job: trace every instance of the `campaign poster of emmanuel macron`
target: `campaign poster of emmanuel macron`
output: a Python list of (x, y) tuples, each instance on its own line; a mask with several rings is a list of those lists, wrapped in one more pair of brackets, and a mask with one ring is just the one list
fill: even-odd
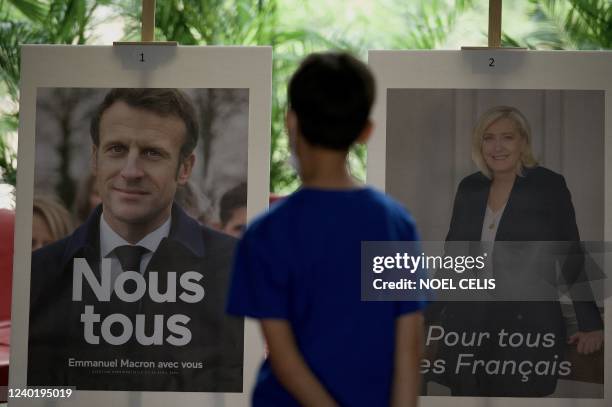
[[(90, 134), (89, 161), (92, 195), (98, 200), (80, 224), (64, 237), (32, 252), (27, 384), (31, 386), (73, 386), (80, 390), (241, 392), (243, 379), (243, 320), (227, 316), (223, 310), (236, 239), (212, 229), (193, 217), (193, 211), (176, 200), (177, 192), (189, 185), (198, 157), (196, 148), (201, 132), (201, 109), (197, 108), (188, 94), (178, 89), (144, 89), (120, 88), (93, 93), (90, 111), (83, 114), (87, 119)], [(34, 218), (36, 224), (36, 196)]]

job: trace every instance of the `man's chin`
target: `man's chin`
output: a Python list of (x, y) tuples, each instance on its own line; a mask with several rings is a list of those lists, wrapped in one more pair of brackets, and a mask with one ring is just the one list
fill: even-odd
[(143, 224), (152, 221), (155, 217), (155, 215), (143, 210), (142, 204), (140, 205), (117, 205), (111, 209), (109, 211), (112, 217), (121, 222), (127, 224)]

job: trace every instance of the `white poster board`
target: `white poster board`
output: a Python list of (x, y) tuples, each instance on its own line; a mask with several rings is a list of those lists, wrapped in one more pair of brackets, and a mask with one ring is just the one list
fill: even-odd
[[(479, 50), (475, 51), (369, 51), (369, 62), (377, 81), (378, 96), (374, 110), (375, 133), (368, 147), (368, 182), (402, 202), (414, 215), (423, 240), (444, 241), (449, 231), (454, 198), (460, 181), (478, 169), (471, 161), (473, 130), (480, 116), (489, 109), (498, 106), (511, 106), (522, 112), (531, 125), (533, 150), (540, 165), (563, 175), (571, 195), (576, 214), (576, 221), (582, 241), (609, 241), (612, 237), (612, 191), (609, 180), (612, 173), (612, 52), (537, 52), (517, 50)], [(428, 384), (421, 402), (425, 406), (532, 406), (608, 406), (612, 400), (612, 353), (604, 349), (596, 359), (587, 359), (585, 365), (601, 364), (601, 372), (590, 379), (558, 380), (554, 392), (546, 397), (530, 397), (526, 394), (506, 397), (453, 397), (448, 387)], [(612, 342), (612, 299), (598, 302), (604, 323), (604, 343)], [(565, 320), (571, 319), (570, 302), (562, 302)]]
[[(13, 288), (10, 389), (23, 389), (32, 379), (32, 369), (41, 365), (28, 360), (31, 283), (37, 285), (40, 274), (31, 272), (32, 203), (34, 194), (59, 192), (67, 207), (74, 205), (75, 187), (91, 168), (92, 154), (89, 128), (91, 119), (100, 103), (114, 89), (170, 89), (185, 95), (193, 104), (200, 123), (199, 141), (195, 150), (195, 161), (190, 179), (190, 192), (181, 204), (190, 219), (202, 215), (200, 221), (210, 226), (218, 224), (223, 194), (238, 184), (247, 184), (247, 219), (266, 209), (268, 203), (272, 52), (270, 47), (190, 47), (151, 45), (124, 45), (111, 47), (77, 46), (23, 46), (22, 53), (17, 210)], [(118, 345), (116, 354), (103, 353), (110, 359), (116, 358), (118, 365), (91, 367), (81, 370), (84, 376), (99, 374), (99, 385), (93, 380), (67, 398), (11, 398), (10, 405), (166, 406), (172, 405), (248, 406), (257, 368), (263, 356), (263, 343), (254, 323), (245, 320), (243, 364), (234, 366), (236, 372), (242, 368), (242, 385), (219, 385), (216, 378), (198, 379), (190, 384), (182, 368), (169, 367), (122, 366), (126, 370), (134, 369), (124, 380), (148, 391), (126, 391), (132, 387), (121, 383), (121, 372), (111, 386), (104, 386), (105, 378), (112, 377), (112, 368), (121, 368), (122, 358), (129, 358)], [(218, 302), (213, 306), (202, 303), (212, 322), (222, 323), (225, 293), (213, 292), (204, 293), (212, 280), (225, 282), (233, 254), (228, 252), (202, 269), (202, 298)], [(133, 194), (161, 196), (151, 192), (157, 182), (164, 188), (164, 179), (173, 184), (180, 178), (180, 165), (177, 174), (157, 173), (158, 181), (139, 181), (152, 175), (134, 165), (131, 169), (133, 191), (119, 191), (127, 201), (140, 199)], [(139, 152), (134, 160), (144, 160), (141, 168), (156, 160), (163, 160), (166, 153), (135, 142)], [(55, 385), (68, 385), (77, 374), (66, 366), (49, 366)], [(202, 234), (209, 247), (224, 238), (209, 227)], [(140, 114), (151, 114), (151, 108), (130, 107), (125, 112), (138, 113), (126, 118), (137, 120)], [(119, 143), (109, 150), (116, 156), (133, 147)], [(176, 115), (156, 112), (153, 107), (153, 119), (177, 119)], [(212, 346), (213, 360), (224, 360), (225, 354)], [(50, 281), (43, 284), (61, 292), (61, 285)], [(98, 175), (109, 168), (108, 161), (97, 167)], [(213, 363), (202, 357), (195, 369)], [(169, 379), (152, 379), (148, 386), (146, 376), (158, 375)], [(56, 370), (63, 370), (66, 383), (57, 378)], [(187, 220), (190, 227), (200, 230), (197, 221)], [(171, 223), (169, 239), (178, 233)], [(232, 340), (236, 345), (241, 339), (234, 331)], [(73, 180), (72, 188), (65, 186), (67, 177)], [(58, 164), (66, 161), (66, 150), (70, 160), (60, 169)], [(103, 195), (108, 185), (97, 184)], [(214, 326), (203, 338), (216, 334)], [(110, 189), (126, 188), (113, 183)], [(204, 244), (204, 257), (211, 258)], [(97, 332), (97, 341), (107, 340)], [(159, 127), (151, 126), (148, 131), (158, 131)], [(213, 277), (216, 270), (225, 276)], [(137, 130), (132, 140), (142, 136)], [(178, 219), (173, 207), (173, 222)]]

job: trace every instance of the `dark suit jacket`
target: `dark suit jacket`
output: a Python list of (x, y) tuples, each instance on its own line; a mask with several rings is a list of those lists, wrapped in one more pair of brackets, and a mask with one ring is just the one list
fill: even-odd
[[(147, 293), (136, 303), (123, 303), (114, 294), (110, 302), (99, 302), (84, 279), (83, 301), (72, 301), (73, 277), (73, 258), (85, 258), (96, 275), (100, 276), (99, 231), (100, 206), (71, 236), (33, 252), (30, 303), (28, 366), (28, 385), (42, 385), (73, 386), (80, 390), (186, 391), (227, 392), (241, 392), (243, 363), (243, 320), (225, 315), (224, 309), (235, 243), (235, 239), (201, 226), (175, 205), (172, 210), (172, 223), (169, 236), (163, 239), (148, 265), (144, 277), (153, 271), (158, 272), (159, 292), (165, 294), (167, 287), (166, 272), (177, 272), (177, 298), (183, 290), (179, 283), (181, 274), (188, 271), (196, 271), (204, 276), (200, 282), (206, 292), (202, 301), (190, 304), (182, 301), (155, 303)], [(109, 345), (101, 336), (99, 345), (88, 344), (84, 339), (84, 324), (80, 321), (86, 305), (93, 305), (101, 320), (114, 313), (125, 314), (134, 323), (137, 315), (145, 315), (144, 334), (152, 337), (154, 329), (163, 330), (164, 344), (143, 346), (135, 338), (135, 333), (127, 343), (120, 345)], [(167, 319), (176, 314), (185, 315), (191, 319), (186, 325), (193, 337), (186, 346), (172, 346), (164, 339), (172, 334), (166, 326)], [(118, 367), (68, 367), (70, 357), (79, 360), (117, 361)], [(180, 367), (148, 368), (121, 366), (122, 360), (175, 363)], [(182, 362), (202, 363), (201, 368), (183, 368)], [(120, 324), (113, 324), (109, 330), (115, 335), (121, 335)], [(101, 323), (97, 323), (94, 333), (100, 335)], [(163, 322), (156, 324), (159, 315), (163, 316)]]
[[(517, 177), (498, 227), (496, 241), (518, 242), (508, 247), (496, 243), (493, 254), (493, 269), (498, 287), (512, 287), (519, 300), (526, 289), (541, 294), (547, 301), (473, 303), (461, 302), (434, 305), (429, 312), (430, 319), (441, 319), (447, 330), (471, 332), (478, 331), (498, 332), (504, 328), (506, 332), (535, 333), (554, 333), (556, 338), (555, 346), (551, 348), (538, 347), (530, 349), (524, 346), (517, 349), (492, 348), (444, 349), (439, 350), (445, 359), (454, 359), (461, 352), (473, 352), (487, 359), (532, 360), (553, 360), (555, 354), (562, 358), (566, 339), (565, 326), (559, 302), (550, 300), (557, 292), (555, 263), (540, 254), (546, 250), (564, 250), (562, 274), (566, 282), (577, 282), (582, 276), (583, 254), (570, 195), (563, 177), (542, 167), (525, 170), (523, 176)], [(464, 178), (459, 185), (455, 200), (447, 241), (470, 241), (475, 249), (479, 244), (491, 181), (479, 172)], [(446, 383), (458, 395), (519, 396), (540, 396), (553, 393), (556, 383), (556, 375), (532, 378), (526, 383), (511, 377), (467, 374), (449, 379)], [(603, 324), (595, 303), (591, 301), (574, 301), (580, 331), (602, 330)], [(545, 242), (570, 242), (566, 244), (533, 243), (537, 241)], [(536, 267), (528, 267), (530, 262)]]

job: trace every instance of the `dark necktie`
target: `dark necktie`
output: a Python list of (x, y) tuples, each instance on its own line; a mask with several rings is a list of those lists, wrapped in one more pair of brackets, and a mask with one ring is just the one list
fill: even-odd
[[(114, 251), (122, 267), (123, 272), (132, 271), (140, 274), (140, 262), (143, 254), (150, 251), (142, 246), (130, 245), (115, 247)], [(137, 314), (140, 306), (140, 300), (132, 303), (120, 301), (117, 297), (114, 297), (112, 301), (115, 307), (117, 307), (116, 311), (128, 315)], [(127, 293), (134, 294), (137, 290), (137, 282), (132, 279), (129, 279), (123, 282), (123, 288)]]
[(144, 247), (140, 246), (130, 245), (115, 247), (114, 251), (122, 267), (123, 271), (134, 271), (140, 274), (140, 264), (142, 256), (149, 250)]

